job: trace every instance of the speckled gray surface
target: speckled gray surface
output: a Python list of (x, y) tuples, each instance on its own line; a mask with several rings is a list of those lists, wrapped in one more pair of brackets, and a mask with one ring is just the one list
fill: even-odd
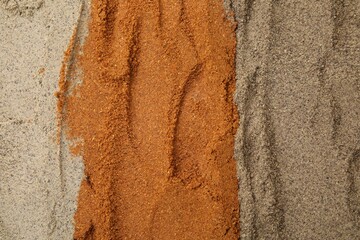
[(240, 117), (240, 122), (236, 142), (235, 156), (238, 162), (241, 235), (241, 239), (332, 239), (341, 240), (360, 239), (360, 27), (360, 1), (338, 0), (319, 1), (301, 0), (290, 1), (278, 0), (226, 0), (227, 7), (233, 9), (238, 23), (237, 34), (238, 45), (237, 54), (237, 89), (236, 96)]
[(56, 99), (54, 94), (58, 87), (59, 74), (64, 54), (74, 29), (80, 17), (81, 1), (69, 0), (65, 1), (37, 0), (22, 1), (2, 0), (0, 4), (0, 110), (0, 145), (0, 240), (33, 239), (72, 239), (73, 229), (73, 215), (76, 208), (76, 199), (83, 169), (81, 159), (69, 157), (66, 145), (57, 143)]

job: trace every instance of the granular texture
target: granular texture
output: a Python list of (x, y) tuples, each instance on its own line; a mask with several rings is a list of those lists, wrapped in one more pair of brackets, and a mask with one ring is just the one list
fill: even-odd
[(83, 74), (83, 83), (73, 90), (71, 96), (59, 101), (66, 101), (66, 121), (69, 139), (83, 139), (82, 144), (73, 148), (84, 157), (85, 173), (78, 199), (78, 208), (75, 218), (76, 226), (74, 239), (237, 239), (239, 234), (238, 184), (233, 156), (234, 138), (238, 120), (233, 98), (235, 83), (234, 59), (235, 43), (234, 25), (226, 19), (221, 1), (207, 0), (189, 1), (185, 0), (149, 1), (114, 1), (93, 0), (89, 28), (89, 33), (79, 60)]
[(239, 24), (237, 30), (237, 76), (236, 101), (241, 118), (235, 143), (235, 157), (239, 165), (241, 239), (334, 239), (339, 240), (360, 239), (360, 57), (360, 1), (345, 0), (323, 1), (301, 0), (289, 1), (269, 0), (259, 1), (227, 0), (234, 9), (236, 20)]

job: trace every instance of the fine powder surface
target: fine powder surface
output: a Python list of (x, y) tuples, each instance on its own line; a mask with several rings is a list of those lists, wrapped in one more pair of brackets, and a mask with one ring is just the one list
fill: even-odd
[(78, 199), (78, 207), (75, 217), (75, 228), (74, 239), (239, 239), (239, 226), (238, 187), (235, 162), (233, 157), (234, 137), (238, 123), (237, 111), (233, 99), (235, 84), (235, 26), (226, 18), (221, 1), (212, 0), (122, 1), (92, 0), (89, 34), (83, 47), (83, 54), (77, 57), (83, 76), (82, 83), (75, 88), (70, 96), (60, 96), (62, 116), (68, 126), (67, 137), (74, 140), (83, 139), (79, 145), (73, 146), (84, 158), (85, 172)]

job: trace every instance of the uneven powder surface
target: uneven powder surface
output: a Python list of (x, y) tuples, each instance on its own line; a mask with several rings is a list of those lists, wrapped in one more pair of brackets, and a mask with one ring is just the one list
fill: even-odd
[(83, 83), (73, 90), (70, 97), (60, 97), (63, 115), (69, 129), (67, 134), (70, 139), (83, 139), (82, 145), (74, 146), (84, 158), (85, 176), (80, 189), (77, 212), (75, 216), (76, 227), (74, 239), (237, 239), (239, 234), (239, 212), (237, 195), (238, 191), (235, 164), (233, 157), (234, 136), (238, 120), (233, 98), (235, 83), (234, 61), (235, 47), (234, 25), (226, 20), (221, 1), (208, 0), (190, 1), (183, 0), (151, 1), (109, 1), (93, 0), (88, 37), (79, 60), (83, 74)]
[(346, 0), (332, 0), (322, 1), (300, 0), (291, 1), (279, 0), (227, 0), (228, 6), (233, 9), (238, 23), (237, 34), (237, 76), (236, 101), (241, 118), (235, 143), (235, 157), (239, 165), (240, 207), (241, 239), (334, 239), (339, 240), (360, 239), (360, 57), (360, 1)]

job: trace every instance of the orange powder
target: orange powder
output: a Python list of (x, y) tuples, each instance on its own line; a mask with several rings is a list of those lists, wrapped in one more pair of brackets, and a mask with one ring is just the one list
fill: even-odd
[(45, 73), (45, 69), (46, 68), (42, 67), (38, 70), (38, 74), (41, 75)]
[[(93, 0), (88, 36), (79, 59), (83, 74), (83, 83), (74, 90), (71, 96), (66, 98), (66, 123), (69, 128), (68, 139), (83, 139), (82, 144), (73, 148), (84, 156), (85, 174), (79, 194), (74, 239), (237, 239), (239, 235), (239, 213), (237, 195), (238, 189), (233, 151), (235, 129), (238, 121), (233, 96), (235, 85), (235, 39), (234, 26), (225, 19), (221, 0), (179, 0), (153, 1), (147, 0), (118, 1)], [(63, 104), (64, 99), (60, 98), (58, 104)]]

